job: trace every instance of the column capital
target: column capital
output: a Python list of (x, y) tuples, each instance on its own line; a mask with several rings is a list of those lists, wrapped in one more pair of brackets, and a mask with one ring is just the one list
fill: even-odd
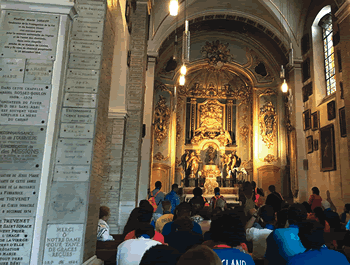
[(350, 12), (350, 0), (346, 0), (343, 4), (338, 10), (335, 14), (335, 18), (336, 16), (338, 19), (338, 21), (337, 21), (339, 24), (342, 23), (342, 22), (345, 18), (349, 16)]
[(41, 0), (0, 0), (0, 9), (3, 10), (28, 11), (26, 12), (38, 12), (49, 13), (69, 15), (72, 19), (77, 13), (74, 7), (74, 2), (70, 0)]

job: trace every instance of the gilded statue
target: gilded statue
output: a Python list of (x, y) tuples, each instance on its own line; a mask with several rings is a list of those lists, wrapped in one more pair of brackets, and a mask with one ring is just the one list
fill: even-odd
[(188, 176), (191, 178), (195, 178), (199, 168), (199, 164), (202, 162), (199, 157), (199, 154), (196, 154), (193, 150), (190, 155), (190, 157), (188, 161), (187, 162), (187, 168), (190, 168), (191, 170), (191, 174)]
[(259, 123), (260, 125), (260, 134), (262, 138), (262, 140), (270, 150), (271, 146), (272, 147), (277, 135), (277, 115), (274, 107), (272, 103), (273, 102), (269, 102), (263, 106), (260, 111)]
[(218, 141), (219, 141), (221, 145), (226, 146), (232, 144), (232, 140), (229, 132), (228, 131), (220, 130), (220, 132), (219, 136), (216, 137)]
[(214, 101), (208, 101), (207, 104), (201, 106), (200, 109), (200, 114), (201, 112), (200, 119), (200, 128), (208, 130), (219, 130), (222, 128), (223, 116), (223, 108)]
[(181, 157), (181, 161), (179, 165), (180, 167), (181, 165), (183, 169), (186, 173), (187, 167), (187, 162), (189, 159), (189, 152), (190, 154), (189, 150), (185, 150), (185, 152)]
[(158, 145), (161, 144), (166, 137), (167, 135), (167, 124), (169, 120), (170, 116), (170, 111), (167, 105), (166, 104), (166, 98), (160, 95), (159, 100), (155, 107), (154, 118), (155, 134)]

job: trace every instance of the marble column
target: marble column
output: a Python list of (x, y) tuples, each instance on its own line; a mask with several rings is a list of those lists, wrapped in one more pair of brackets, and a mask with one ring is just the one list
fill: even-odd
[(146, 85), (144, 105), (143, 122), (145, 129), (145, 135), (142, 140), (141, 159), (141, 166), (139, 182), (138, 201), (142, 200), (147, 198), (147, 189), (150, 188), (149, 185), (151, 172), (152, 154), (153, 139), (152, 134), (153, 108), (154, 86), (154, 74), (156, 62), (156, 56), (148, 56), (148, 60), (146, 76)]
[[(303, 104), (302, 91), (302, 86), (301, 60), (294, 60), (294, 67), (290, 69), (289, 74), (289, 78), (288, 83), (290, 91), (293, 93), (293, 113), (291, 116), (291, 124), (295, 129), (292, 133), (293, 143), (294, 144), (290, 147), (295, 149), (294, 156), (295, 160), (291, 161), (291, 169), (293, 168), (293, 172), (291, 171), (291, 178), (295, 177), (295, 190), (298, 190), (296, 201), (301, 202), (307, 200), (309, 191), (308, 187), (307, 176), (308, 172), (304, 165), (307, 153), (305, 143), (305, 134), (303, 128), (303, 119), (302, 114), (304, 110)], [(293, 188), (292, 186), (292, 190), (294, 193)]]
[(344, 204), (350, 202), (350, 176), (349, 172), (350, 158), (350, 32), (349, 34), (350, 26), (350, 1), (346, 0), (344, 3), (335, 14), (337, 18), (337, 22), (339, 26), (340, 37), (340, 41), (338, 45), (341, 51), (342, 69), (342, 77), (343, 81), (344, 97), (345, 115), (347, 136), (348, 156), (347, 155), (349, 163), (346, 168), (340, 170), (346, 172), (341, 174), (341, 178)]

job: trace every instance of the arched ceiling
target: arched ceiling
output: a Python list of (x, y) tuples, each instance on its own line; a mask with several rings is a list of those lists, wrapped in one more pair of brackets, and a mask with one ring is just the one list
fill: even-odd
[(154, 0), (152, 9), (150, 38), (149, 47), (149, 51), (156, 52), (162, 43), (177, 26), (183, 24), (184, 18), (184, 13), (188, 19), (194, 21), (200, 17), (223, 15), (242, 17), (249, 21), (250, 20), (267, 29), (284, 42), (287, 47), (292, 42), (295, 50), (294, 54), (299, 57), (299, 45), (302, 33), (302, 29), (310, 4), (313, 0), (228, 0), (186, 0), (186, 10), (184, 0), (179, 0), (180, 6), (178, 17), (173, 17), (169, 15), (169, 0)]

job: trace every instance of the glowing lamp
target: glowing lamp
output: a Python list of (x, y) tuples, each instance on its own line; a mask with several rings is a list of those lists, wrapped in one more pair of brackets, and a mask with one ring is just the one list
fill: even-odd
[(179, 84), (182, 86), (185, 84), (185, 76), (183, 75), (180, 76)]
[(172, 16), (176, 16), (178, 13), (178, 0), (171, 0), (169, 6), (170, 15)]
[(180, 69), (180, 71), (181, 75), (185, 76), (187, 71), (187, 69), (185, 65), (186, 64), (183, 64)]
[(281, 86), (281, 89), (283, 93), (287, 93), (288, 91), (288, 86), (285, 79), (284, 80), (284, 81)]

